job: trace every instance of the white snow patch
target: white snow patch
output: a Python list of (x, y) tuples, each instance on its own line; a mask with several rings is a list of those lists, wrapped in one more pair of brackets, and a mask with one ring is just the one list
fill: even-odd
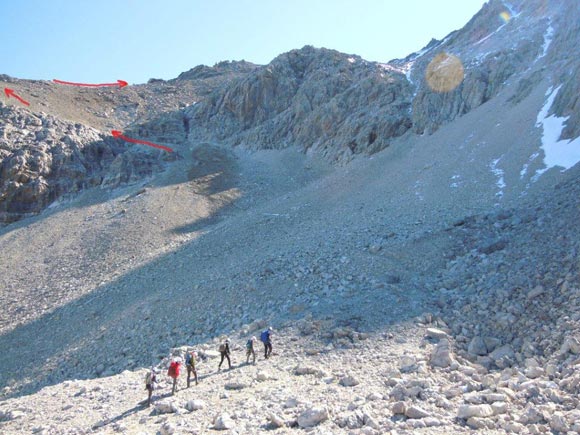
[(460, 184), (460, 175), (453, 175), (450, 179), (454, 181), (450, 184), (451, 189), (452, 188), (458, 188)]
[(546, 30), (544, 37), (543, 51), (541, 55), (540, 55), (538, 59), (540, 59), (546, 56), (547, 54), (553, 38), (554, 33), (554, 29), (551, 24), (550, 24)]
[(354, 63), (356, 62), (356, 59), (352, 57), (349, 57), (347, 60), (349, 61), (347, 62)]
[(520, 179), (523, 179), (527, 173), (530, 164), (538, 157), (539, 157), (539, 152), (536, 152), (530, 156), (529, 162), (525, 164), (520, 172)]
[(497, 178), (496, 184), (499, 190), (496, 194), (497, 197), (503, 197), (506, 184), (504, 178), (505, 173), (502, 169), (498, 167), (498, 163), (499, 163), (502, 157), (501, 157), (491, 162), (489, 166), (492, 172)]
[(562, 85), (554, 90), (551, 87), (546, 94), (548, 98), (538, 115), (536, 126), (543, 128), (541, 149), (544, 151), (544, 163), (547, 167), (537, 171), (535, 178), (536, 179), (549, 169), (557, 166), (563, 168), (563, 172), (575, 166), (580, 160), (580, 137), (570, 140), (559, 140), (565, 123), (569, 117), (561, 118), (554, 115), (548, 116), (549, 111)]

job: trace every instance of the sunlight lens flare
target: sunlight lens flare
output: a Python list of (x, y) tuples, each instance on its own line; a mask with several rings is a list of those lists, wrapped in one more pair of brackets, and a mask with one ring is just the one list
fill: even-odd
[(506, 24), (512, 19), (510, 18), (512, 18), (510, 13), (506, 11), (504, 11), (500, 13), (500, 17), (502, 21)]
[(443, 52), (441, 52), (434, 57), (429, 64), (426, 71), (425, 76), (427, 83), (432, 90), (440, 93), (452, 91), (460, 85), (464, 78), (464, 68), (460, 59), (456, 56)]

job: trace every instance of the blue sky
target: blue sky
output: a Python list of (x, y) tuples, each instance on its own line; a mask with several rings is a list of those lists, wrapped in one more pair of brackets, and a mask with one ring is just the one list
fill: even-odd
[(483, 0), (223, 0), (169, 0), (165, 1), (143, 0), (0, 0), (0, 73), (22, 78), (101, 83), (121, 79), (133, 84), (146, 82), (150, 78), (170, 79), (199, 64), (212, 65), (222, 60), (246, 60), (264, 65), (279, 54), (308, 44), (318, 47), (327, 47), (375, 61), (385, 61), (406, 55), (423, 47), (433, 37), (439, 39), (464, 25), (485, 4)]

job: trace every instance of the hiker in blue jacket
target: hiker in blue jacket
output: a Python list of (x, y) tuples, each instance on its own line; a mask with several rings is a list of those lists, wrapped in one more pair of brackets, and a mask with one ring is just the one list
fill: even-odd
[(271, 356), (272, 350), (271, 336), (272, 334), (273, 328), (270, 326), (269, 328), (261, 333), (261, 340), (264, 344), (265, 350), (265, 358), (267, 359)]

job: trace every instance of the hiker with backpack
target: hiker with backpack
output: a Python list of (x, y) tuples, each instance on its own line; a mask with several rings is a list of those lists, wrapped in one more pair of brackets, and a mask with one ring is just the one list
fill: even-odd
[(246, 353), (247, 359), (246, 364), (249, 364), (249, 359), (251, 355), (253, 358), (253, 364), (255, 364), (256, 360), (256, 356), (254, 348), (254, 344), (256, 341), (256, 337), (254, 336), (246, 342)]
[(173, 380), (172, 393), (170, 394), (174, 395), (176, 391), (177, 384), (177, 380), (179, 376), (180, 372), (181, 358), (175, 358), (171, 362), (167, 372), (168, 376), (172, 378)]
[(198, 381), (197, 374), (195, 366), (196, 359), (196, 355), (194, 351), (191, 351), (186, 353), (186, 357), (187, 379), (187, 388), (191, 387), (190, 386), (190, 378), (192, 373), (193, 373), (196, 386), (197, 384), (198, 386)]
[(153, 367), (152, 366), (150, 370), (147, 374), (145, 380), (145, 388), (148, 392), (147, 406), (151, 406), (152, 393), (155, 388), (157, 370)]
[(221, 371), (221, 366), (224, 361), (224, 359), (227, 359), (228, 363), (229, 369), (231, 369), (230, 351), (229, 344), (230, 343), (229, 339), (227, 339), (222, 343), (221, 343), (219, 347), (219, 351), (221, 356), (221, 359), (218, 367), (218, 371)]
[(267, 359), (271, 356), (272, 350), (271, 336), (273, 331), (273, 329), (271, 326), (266, 330), (261, 333), (261, 340), (264, 344), (264, 349), (265, 347), (264, 354), (266, 359)]

